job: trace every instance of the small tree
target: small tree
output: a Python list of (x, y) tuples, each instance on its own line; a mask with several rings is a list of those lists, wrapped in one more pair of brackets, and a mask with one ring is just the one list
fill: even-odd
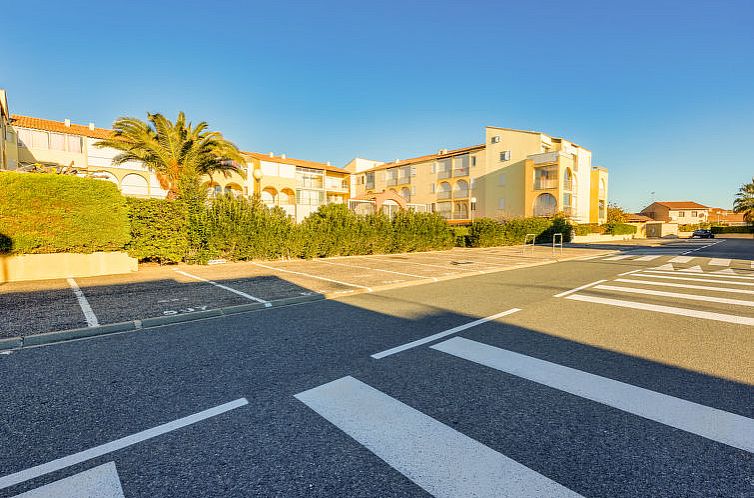
[(625, 223), (627, 219), (627, 214), (623, 208), (614, 203), (610, 203), (607, 209), (606, 224), (610, 224)]
[(754, 177), (751, 183), (746, 183), (741, 186), (734, 201), (734, 211), (737, 213), (742, 213), (746, 221), (750, 223), (754, 223)]

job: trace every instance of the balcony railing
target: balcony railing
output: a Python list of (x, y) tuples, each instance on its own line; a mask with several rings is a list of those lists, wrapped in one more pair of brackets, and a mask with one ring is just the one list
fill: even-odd
[(437, 192), (437, 199), (444, 200), (451, 199), (452, 197), (452, 192), (450, 191), (441, 191)]
[(456, 199), (464, 199), (469, 197), (469, 191), (467, 190), (459, 190), (453, 192), (453, 198)]
[(558, 179), (536, 178), (534, 185), (534, 189), (539, 190), (550, 189), (554, 189), (558, 187)]
[(453, 175), (452, 174), (451, 170), (447, 169), (449, 170), (438, 170), (437, 173), (438, 178), (441, 179), (449, 178)]
[(453, 177), (457, 177), (468, 176), (469, 174), (469, 168), (458, 168), (453, 170)]

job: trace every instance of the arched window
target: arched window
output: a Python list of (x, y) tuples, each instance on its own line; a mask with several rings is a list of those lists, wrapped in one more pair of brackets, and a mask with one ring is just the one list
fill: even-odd
[(455, 203), (454, 214), (454, 219), (468, 219), (469, 216), (468, 211), (468, 205), (464, 202), (462, 203)]
[(469, 193), (469, 187), (468, 183), (464, 180), (458, 180), (455, 185), (453, 194), (455, 198), (464, 198), (468, 197)]
[(572, 191), (573, 189), (573, 175), (570, 168), (566, 168), (564, 172), (564, 185), (563, 189), (568, 191)]
[(272, 187), (265, 187), (261, 192), (261, 199), (262, 203), (263, 203), (269, 207), (271, 207), (275, 205), (277, 198), (277, 191)]
[(400, 191), (400, 196), (408, 202), (410, 201), (411, 193), (410, 189), (406, 187), (402, 187)]
[(546, 193), (538, 195), (534, 202), (534, 206), (533, 211), (534, 216), (550, 216), (554, 215), (557, 211), (557, 200), (552, 194)]
[(121, 183), (121, 190), (124, 195), (144, 196), (145, 197), (149, 195), (149, 188), (147, 179), (140, 175), (136, 174), (128, 174), (123, 179)]
[(438, 187), (437, 194), (437, 199), (450, 199), (452, 194), (452, 189), (450, 184), (446, 182), (441, 182)]

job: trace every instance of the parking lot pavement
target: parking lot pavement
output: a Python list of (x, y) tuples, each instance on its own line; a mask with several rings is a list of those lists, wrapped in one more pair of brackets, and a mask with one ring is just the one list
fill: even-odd
[(0, 337), (24, 336), (39, 333), (196, 312), (252, 303), (268, 303), (287, 298), (321, 295), (336, 297), (390, 287), (435, 282), (441, 280), (553, 262), (558, 260), (605, 252), (588, 248), (570, 248), (554, 251), (549, 246), (517, 247), (467, 248), (417, 253), (338, 257), (322, 259), (225, 263), (211, 266), (185, 265), (164, 266), (142, 265), (138, 273), (95, 277), (5, 284), (0, 285)]

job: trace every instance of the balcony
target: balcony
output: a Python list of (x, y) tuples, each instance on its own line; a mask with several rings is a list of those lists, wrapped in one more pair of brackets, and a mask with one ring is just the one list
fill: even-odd
[(568, 191), (572, 191), (573, 189), (573, 181), (569, 180), (565, 180), (563, 186), (563, 190)]
[(395, 186), (399, 185), (410, 184), (411, 182), (411, 177), (409, 176), (397, 176), (399, 177), (392, 178), (388, 178), (387, 181), (387, 186)]
[(436, 193), (438, 201), (439, 200), (450, 200), (452, 197), (452, 192), (450, 191), (440, 191)]
[(453, 170), (453, 177), (458, 177), (469, 176), (469, 168), (467, 167), (465, 168), (458, 168)]
[(444, 170), (439, 170), (437, 171), (437, 175), (438, 179), (442, 179), (451, 178), (452, 176), (452, 171), (449, 169), (442, 169)]
[(349, 185), (347, 180), (334, 180), (327, 179), (329, 180), (325, 182), (325, 186), (327, 191), (344, 193), (349, 191), (350, 189)]
[(456, 200), (463, 199), (467, 199), (469, 196), (469, 190), (458, 190), (453, 192), (453, 199), (458, 199)]
[(548, 152), (536, 154), (529, 155), (528, 158), (532, 160), (535, 165), (539, 164), (552, 163), (558, 161), (559, 153), (557, 150), (552, 152)]
[(535, 178), (534, 187), (535, 191), (536, 190), (558, 189), (558, 180), (555, 178), (552, 179), (548, 178)]

